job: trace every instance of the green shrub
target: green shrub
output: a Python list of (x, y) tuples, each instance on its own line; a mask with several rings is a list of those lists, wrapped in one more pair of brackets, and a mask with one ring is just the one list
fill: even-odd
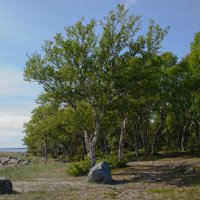
[(82, 160), (84, 161), (76, 162), (69, 163), (66, 171), (68, 175), (75, 176), (79, 176), (88, 174), (90, 169), (90, 164), (89, 160)]
[(102, 161), (104, 161), (108, 162), (108, 163), (111, 167), (113, 169), (122, 168), (128, 166), (126, 165), (128, 161), (126, 157), (123, 157), (119, 162), (118, 157), (118, 156), (114, 154), (112, 155), (108, 155), (103, 157), (97, 161), (98, 163)]
[(123, 158), (119, 161), (117, 156), (112, 156), (108, 157), (107, 163), (108, 162), (110, 164), (112, 169), (122, 168), (127, 166), (126, 163), (127, 163), (127, 159), (125, 158)]
[[(68, 164), (66, 172), (68, 175), (75, 176), (79, 176), (88, 174), (90, 169), (90, 164), (89, 159), (85, 159), (85, 160), (77, 162), (73, 162)], [(104, 161), (108, 162), (112, 169), (114, 169), (126, 167), (127, 159), (125, 158), (123, 158), (119, 161), (117, 156), (115, 155), (109, 155), (97, 161), (97, 163)]]

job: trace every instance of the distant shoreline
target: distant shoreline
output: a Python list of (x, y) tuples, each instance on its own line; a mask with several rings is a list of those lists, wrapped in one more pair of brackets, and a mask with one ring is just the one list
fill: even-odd
[(27, 152), (27, 148), (0, 148), (0, 152), (19, 152), (23, 153)]

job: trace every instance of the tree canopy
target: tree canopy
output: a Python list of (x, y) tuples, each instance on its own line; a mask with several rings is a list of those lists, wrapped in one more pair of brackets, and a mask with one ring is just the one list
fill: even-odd
[(101, 21), (94, 19), (87, 23), (82, 18), (74, 25), (65, 28), (65, 35), (57, 33), (52, 41), (46, 41), (42, 49), (42, 54), (35, 53), (27, 59), (24, 75), (26, 81), (35, 81), (43, 87), (43, 91), (38, 97), (37, 101), (40, 105), (32, 112), (32, 118), (25, 126), (26, 136), (24, 140), (30, 151), (41, 152), (62, 153), (81, 160), (87, 153), (93, 167), (96, 162), (96, 151), (106, 154), (118, 152), (118, 159), (123, 158), (123, 148), (134, 150), (138, 158), (140, 149), (144, 149), (145, 155), (155, 154), (160, 148), (179, 148), (183, 149), (199, 147), (200, 136), (199, 132), (200, 124), (199, 113), (200, 63), (200, 33), (195, 34), (194, 40), (191, 44), (191, 52), (178, 63), (177, 58), (172, 52), (161, 52), (161, 44), (169, 28), (163, 28), (151, 21), (145, 34), (141, 34), (141, 17), (130, 15), (124, 5), (120, 5), (112, 11)]

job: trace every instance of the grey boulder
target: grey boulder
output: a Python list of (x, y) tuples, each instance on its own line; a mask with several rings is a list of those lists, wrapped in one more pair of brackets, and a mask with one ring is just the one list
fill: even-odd
[(110, 167), (108, 163), (104, 161), (100, 163), (99, 163), (93, 167), (90, 171), (88, 175), (88, 182), (103, 184), (111, 183), (112, 181), (112, 176)]
[(6, 177), (0, 177), (0, 194), (8, 193), (12, 193), (13, 191), (12, 184), (10, 180), (11, 179), (9, 179)]

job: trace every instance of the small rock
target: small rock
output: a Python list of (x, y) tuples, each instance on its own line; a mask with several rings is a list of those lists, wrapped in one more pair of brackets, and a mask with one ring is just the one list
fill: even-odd
[(6, 177), (0, 177), (0, 194), (8, 193), (12, 193), (13, 192), (12, 185), (11, 181)]
[(186, 167), (185, 169), (185, 173), (188, 173), (196, 171), (193, 169), (195, 168), (193, 168), (189, 166), (190, 167)]
[(18, 164), (22, 162), (22, 160), (20, 159), (16, 161)]
[(104, 162), (99, 163), (93, 167), (90, 171), (88, 175), (88, 182), (97, 183), (105, 184), (107, 183), (111, 183), (112, 181), (112, 176), (110, 167), (108, 163), (104, 161)]
[(31, 162), (29, 161), (23, 161), (22, 163), (23, 165), (27, 165)]

